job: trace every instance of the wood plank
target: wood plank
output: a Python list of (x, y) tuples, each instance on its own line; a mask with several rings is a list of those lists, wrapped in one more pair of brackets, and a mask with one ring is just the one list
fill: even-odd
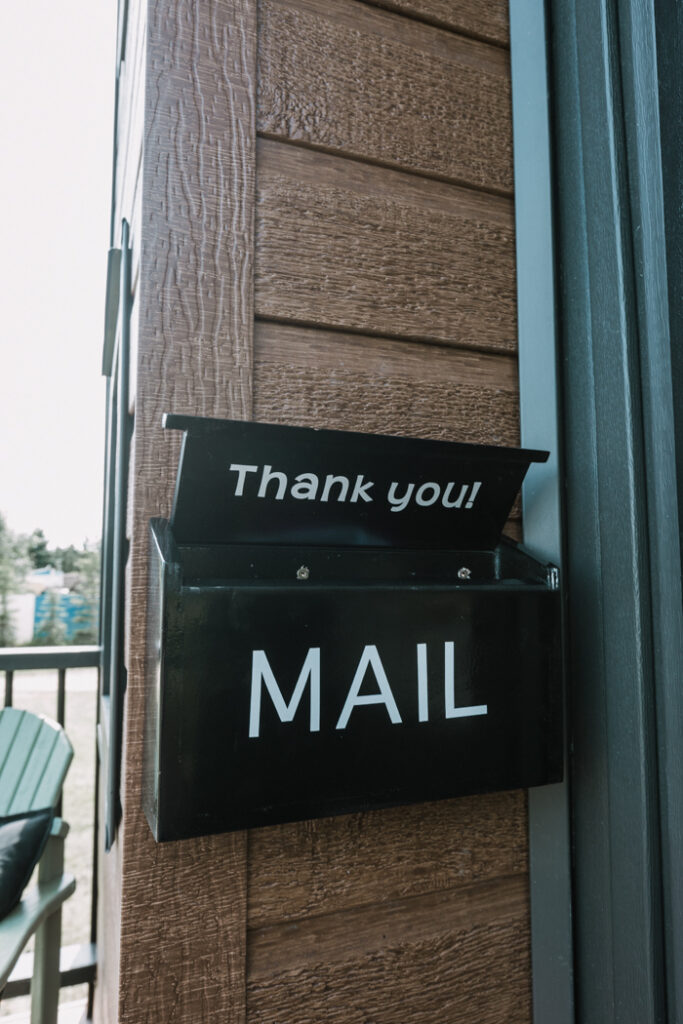
[(259, 11), (258, 130), (264, 134), (480, 188), (511, 194), (513, 186), (510, 78), (508, 52), (348, 0), (260, 0)]
[[(26, 713), (17, 709), (9, 712), (0, 714), (0, 779), (4, 779), (4, 773), (8, 765), (9, 756), (16, 741)], [(3, 791), (6, 787), (6, 783), (3, 782)], [(6, 711), (3, 707), (2, 712)]]
[(423, 1024), (471, 1022), (476, 1014), (477, 1024), (505, 1024), (530, 1021), (528, 894), (526, 878), (515, 877), (367, 908), (310, 918), (301, 922), (260, 929), (249, 933), (248, 1022), (254, 1024), (283, 1020), (290, 1024), (309, 1024), (314, 1019), (330, 1024), (395, 1024), (400, 1021)]
[(283, 362), (303, 366), (322, 366), (330, 370), (339, 369), (368, 374), (374, 378), (403, 377), (410, 380), (437, 383), (449, 380), (478, 387), (498, 388), (502, 391), (518, 391), (518, 368), (515, 356), (463, 350), (437, 345), (416, 343), (338, 331), (319, 330), (268, 321), (256, 321), (254, 338), (254, 359), (266, 362)]
[(161, 413), (170, 411), (239, 419), (250, 415), (253, 315), (253, 205), (255, 154), (256, 9), (251, 0), (215, 0), (199, 5), (183, 0), (160, 0), (149, 8), (146, 67), (145, 140), (140, 278), (136, 296), (139, 308), (135, 438), (131, 488), (132, 545), (127, 600), (131, 613), (126, 660), (129, 668), (124, 731), (125, 768), (124, 821), (117, 847), (122, 844), (121, 943), (119, 969), (119, 1024), (155, 1019), (191, 1024), (201, 1020), (245, 1020), (246, 846), (244, 833), (216, 836), (175, 844), (156, 845), (140, 808), (144, 705), (148, 522), (151, 515), (169, 513), (177, 463), (177, 442), (161, 429)]
[(476, 443), (515, 445), (519, 443), (519, 427), (516, 362), (515, 358), (336, 332), (322, 331), (266, 322), (256, 322), (254, 345), (254, 417), (259, 421), (384, 433)]
[(500, 876), (523, 874), (527, 872), (526, 795), (521, 791), (512, 791), (283, 825), (249, 832), (248, 919), (250, 928), (262, 928), (280, 921), (293, 921), (313, 915), (329, 914), (345, 909), (443, 891)]
[(42, 720), (36, 715), (13, 708), (6, 708), (0, 717), (0, 778), (2, 785), (0, 792), (0, 815), (10, 815), (14, 796), (30, 758), (30, 754), (41, 730)]
[(509, 29), (508, 0), (365, 0), (373, 5), (423, 19), (428, 22), (437, 25), (503, 46), (509, 45)]
[(47, 759), (43, 763), (39, 779), (33, 770), (29, 770), (28, 777), (22, 779), (22, 783), (18, 789), (12, 802), (10, 813), (19, 813), (29, 809), (34, 810), (56, 806), (63, 782), (74, 753), (70, 742), (64, 733), (50, 736), (53, 730), (43, 727), (35, 745), (41, 747), (41, 756), (47, 755)]
[(255, 286), (255, 312), (264, 318), (378, 334), (500, 352), (513, 352), (516, 345), (516, 314), (513, 205), (511, 200), (296, 147), (259, 139), (258, 148)]
[(528, 882), (524, 877), (515, 876), (413, 897), (392, 900), (380, 905), (349, 909), (335, 913), (318, 914), (296, 922), (249, 929), (249, 981), (272, 977), (288, 970), (329, 962), (356, 960), (357, 956), (381, 950), (388, 943), (418, 943), (445, 932), (460, 931), (472, 926), (485, 927), (509, 917), (523, 917), (528, 907)]
[(33, 747), (29, 761), (14, 795), (9, 813), (19, 813), (56, 806), (62, 788), (63, 782), (74, 755), (73, 748), (66, 734), (62, 730), (56, 731), (52, 724), (42, 721), (40, 730)]

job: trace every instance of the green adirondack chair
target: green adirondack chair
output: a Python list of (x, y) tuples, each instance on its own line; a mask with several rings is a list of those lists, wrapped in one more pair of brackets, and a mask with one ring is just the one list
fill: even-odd
[[(25, 892), (18, 906), (0, 921), (0, 993), (31, 934), (35, 934), (34, 970), (31, 985), (31, 1024), (56, 1024), (59, 990), (59, 959), (61, 940), (61, 906), (75, 890), (75, 879), (63, 871), (64, 841), (69, 825), (55, 817), (50, 836), (39, 863), (37, 886)], [(12, 708), (0, 710), (0, 816), (14, 815), (56, 806), (74, 750), (63, 729), (56, 723), (42, 716)]]

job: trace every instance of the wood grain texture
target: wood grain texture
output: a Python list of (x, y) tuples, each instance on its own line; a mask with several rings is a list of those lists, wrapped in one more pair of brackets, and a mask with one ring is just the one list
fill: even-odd
[(281, 361), (303, 366), (314, 366), (365, 373), (381, 381), (385, 377), (403, 377), (410, 380), (434, 383), (449, 381), (480, 387), (516, 391), (518, 387), (518, 368), (515, 356), (460, 350), (439, 345), (414, 343), (339, 331), (319, 330), (269, 321), (256, 321), (254, 337), (254, 360)]
[(245, 921), (244, 912), (245, 899), (244, 872), (245, 847), (243, 834), (208, 837), (170, 846), (155, 844), (146, 822), (136, 822), (131, 811), (133, 837), (126, 844), (127, 857), (124, 861), (124, 876), (119, 1021), (124, 1022), (158, 1021), (193, 1022), (217, 1019), (231, 1022), (244, 1020)]
[(128, 679), (124, 741), (125, 777), (122, 846), (121, 942), (118, 1019), (123, 1024), (162, 1020), (182, 1024), (212, 1019), (241, 1024), (245, 1014), (246, 836), (237, 834), (156, 846), (140, 808), (145, 666), (148, 520), (153, 514), (169, 514), (177, 463), (178, 439), (162, 432), (161, 415), (168, 411), (241, 419), (250, 415), (253, 317), (253, 206), (255, 155), (255, 79), (256, 53), (255, 5), (249, 0), (212, 0), (197, 6), (188, 0), (159, 0), (150, 7), (147, 33), (145, 126), (140, 271), (136, 300), (139, 305), (135, 438), (131, 487), (132, 548), (127, 599), (131, 614), (127, 649)]
[(369, 908), (309, 918), (297, 923), (263, 928), (249, 933), (248, 1014), (249, 1024), (265, 1024), (277, 1020), (298, 1024), (323, 1021), (327, 1024), (393, 1024), (404, 1020), (416, 1024), (467, 1024), (506, 1024), (531, 1021), (527, 880), (518, 876), (446, 892), (397, 901)]
[(513, 184), (510, 81), (508, 52), (348, 0), (259, 0), (259, 60), (257, 125), (260, 133), (476, 187), (511, 194)]
[(488, 879), (527, 873), (526, 796), (521, 790), (410, 806), (253, 830), (249, 836), (248, 894), (248, 919), (250, 928), (262, 928), (274, 924), (432, 893), (438, 893)]
[(509, 45), (509, 27), (508, 0), (364, 0), (375, 6), (413, 16), (458, 32), (504, 46)]
[(516, 362), (515, 358), (336, 332), (313, 330), (290, 325), (256, 322), (254, 344), (254, 416), (257, 421), (393, 434), (476, 443), (519, 444), (519, 426)]
[(257, 180), (255, 304), (257, 314), (265, 318), (448, 344), (482, 350), (512, 352), (516, 345), (516, 314), (513, 205), (511, 200), (296, 147), (259, 139), (257, 150)]

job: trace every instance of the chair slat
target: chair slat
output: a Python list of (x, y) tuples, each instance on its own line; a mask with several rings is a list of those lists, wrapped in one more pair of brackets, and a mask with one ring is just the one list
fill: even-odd
[[(54, 748), (58, 741), (58, 734), (43, 722), (35, 741), (30, 759), (26, 765), (11, 800), (8, 813), (13, 814), (24, 813), (37, 808), (34, 803), (34, 797), (45, 775)], [(58, 795), (61, 780), (54, 780), (58, 783), (56, 791)], [(50, 803), (43, 806), (52, 806)]]
[(21, 716), (3, 765), (0, 777), (0, 814), (10, 814), (9, 809), (18, 785), (29, 761), (36, 739), (41, 728), (41, 720), (37, 716), (15, 711), (15, 709), (2, 709), (2, 719), (12, 712)]
[(26, 712), (11, 708), (5, 708), (0, 714), (0, 779), (19, 725)]
[(0, 815), (20, 813), (55, 805), (73, 754), (71, 744), (62, 729), (49, 719), (13, 708), (5, 708), (0, 713)]
[(61, 731), (57, 736), (57, 740), (45, 765), (42, 777), (33, 795), (30, 809), (38, 809), (55, 806), (66, 774), (73, 757), (73, 748), (65, 733)]

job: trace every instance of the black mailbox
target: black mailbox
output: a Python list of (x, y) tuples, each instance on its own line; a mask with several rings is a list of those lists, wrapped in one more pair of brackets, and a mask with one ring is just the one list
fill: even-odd
[(548, 453), (167, 415), (165, 426), (185, 431), (172, 520), (152, 519), (144, 808), (156, 839), (160, 841), (398, 804), (559, 781), (562, 773), (560, 610), (557, 569), (542, 565), (500, 534), (530, 461), (544, 461)]

